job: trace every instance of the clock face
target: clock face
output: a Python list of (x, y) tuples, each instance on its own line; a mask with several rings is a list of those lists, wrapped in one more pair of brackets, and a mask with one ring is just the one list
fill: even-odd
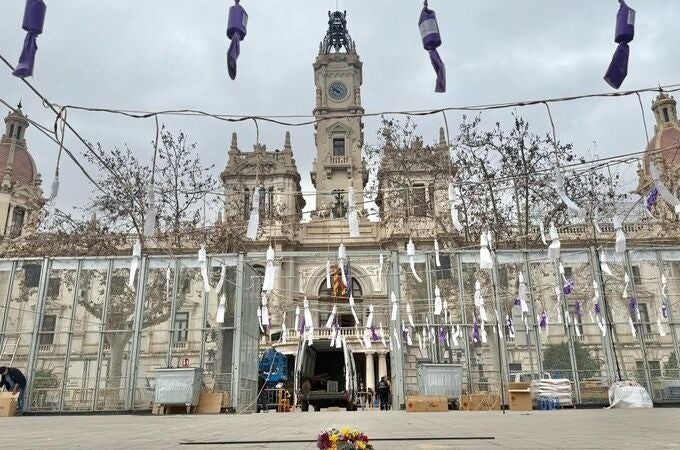
[(332, 99), (336, 101), (340, 101), (346, 98), (348, 91), (347, 86), (341, 82), (336, 81), (331, 84), (329, 88), (329, 95)]

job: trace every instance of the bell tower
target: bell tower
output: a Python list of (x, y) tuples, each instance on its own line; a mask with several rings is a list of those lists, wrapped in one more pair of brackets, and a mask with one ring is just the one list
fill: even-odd
[[(357, 206), (361, 208), (363, 204), (363, 188), (367, 180), (367, 173), (362, 162), (363, 132), (362, 116), (364, 112), (361, 102), (362, 64), (356, 50), (356, 46), (348, 33), (346, 12), (329, 12), (329, 27), (327, 33), (319, 47), (319, 53), (314, 64), (316, 92), (316, 106), (313, 112), (318, 121), (315, 127), (316, 156), (311, 174), (312, 182), (317, 190), (316, 199), (316, 211), (337, 207), (339, 201), (346, 202), (346, 192), (350, 186), (354, 189)], [(336, 208), (335, 217), (342, 208)]]

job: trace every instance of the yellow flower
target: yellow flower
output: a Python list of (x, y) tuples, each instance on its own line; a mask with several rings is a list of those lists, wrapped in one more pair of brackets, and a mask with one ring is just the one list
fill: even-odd
[(367, 447), (366, 446), (365, 442), (361, 441), (357, 441), (359, 442), (356, 442), (356, 445), (359, 450), (363, 450)]
[(349, 427), (341, 427), (340, 429), (340, 433), (345, 436), (349, 437), (351, 433), (351, 431)]
[(330, 435), (329, 438), (332, 443), (336, 443), (338, 439), (338, 435), (334, 434), (332, 435)]

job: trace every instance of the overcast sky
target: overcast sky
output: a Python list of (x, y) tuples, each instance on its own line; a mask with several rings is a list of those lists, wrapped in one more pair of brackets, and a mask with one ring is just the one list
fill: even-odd
[[(249, 14), (248, 35), (242, 45), (236, 82), (229, 79), (226, 66), (226, 24), (229, 2), (213, 0), (49, 0), (45, 30), (40, 37), (33, 83), (55, 103), (126, 109), (198, 109), (218, 113), (243, 114), (311, 114), (315, 100), (312, 64), (327, 27), (327, 11), (335, 8), (336, 0), (242, 0)], [(444, 42), (440, 52), (448, 72), (448, 93), (434, 94), (434, 75), (426, 52), (422, 49), (417, 24), (423, 1), (413, 0), (340, 0), (340, 9), (348, 11), (348, 26), (364, 65), (363, 103), (367, 112), (434, 108), (553, 97), (612, 91), (602, 78), (617, 44), (612, 40), (618, 4), (617, 0), (430, 0), (430, 6), (436, 10)], [(640, 150), (646, 142), (636, 97), (579, 101), (552, 106), (559, 140), (574, 142), (577, 153), (586, 154), (594, 148), (600, 156)], [(629, 75), (621, 89), (633, 89), (680, 82), (679, 34), (680, 2), (676, 0), (629, 0), (629, 5), (637, 10), (636, 36), (631, 46)], [(105, 148), (127, 143), (143, 159), (151, 160), (154, 119), (134, 120), (103, 114), (70, 111), (69, 120), (88, 140), (101, 142)], [(203, 161), (216, 164), (216, 176), (226, 164), (231, 132), (238, 131), (241, 150), (251, 150), (256, 137), (252, 123), (234, 125), (210, 119), (166, 117), (161, 120), (172, 130), (184, 130), (198, 145)], [(25, 34), (21, 28), (24, 0), (2, 0), (0, 7), (0, 53), (16, 64)], [(5, 66), (0, 68), (0, 97), (14, 104), (21, 100), (29, 117), (51, 127), (54, 117)], [(312, 190), (309, 174), (314, 156), (313, 127), (290, 128), (294, 152), (305, 191)], [(63, 160), (59, 208), (82, 203), (92, 189), (70, 161)], [(26, 138), (43, 178), (43, 189), (48, 192), (56, 160), (56, 146), (31, 128)], [(262, 124), (260, 141), (271, 149), (282, 147), (286, 127)], [(519, 109), (537, 132), (544, 133), (549, 127), (544, 106)], [(436, 138), (441, 116), (416, 119), (422, 134), (431, 142)], [(483, 114), (484, 125), (491, 127), (497, 120), (510, 123), (512, 110)], [(375, 143), (377, 119), (366, 119), (366, 142)], [(653, 117), (649, 108), (654, 94), (643, 95), (648, 125), (653, 128)], [(83, 146), (68, 138), (68, 147), (82, 155)], [(448, 118), (453, 130), (461, 115), (452, 112)], [(635, 168), (631, 166), (625, 174), (631, 181)]]

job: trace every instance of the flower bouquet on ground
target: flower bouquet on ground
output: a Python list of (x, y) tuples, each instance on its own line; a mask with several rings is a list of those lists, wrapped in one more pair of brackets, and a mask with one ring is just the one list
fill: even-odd
[(373, 446), (370, 445), (368, 436), (357, 430), (353, 430), (347, 427), (343, 427), (339, 429), (332, 428), (324, 431), (317, 437), (317, 445), (318, 449), (323, 450), (373, 450)]

